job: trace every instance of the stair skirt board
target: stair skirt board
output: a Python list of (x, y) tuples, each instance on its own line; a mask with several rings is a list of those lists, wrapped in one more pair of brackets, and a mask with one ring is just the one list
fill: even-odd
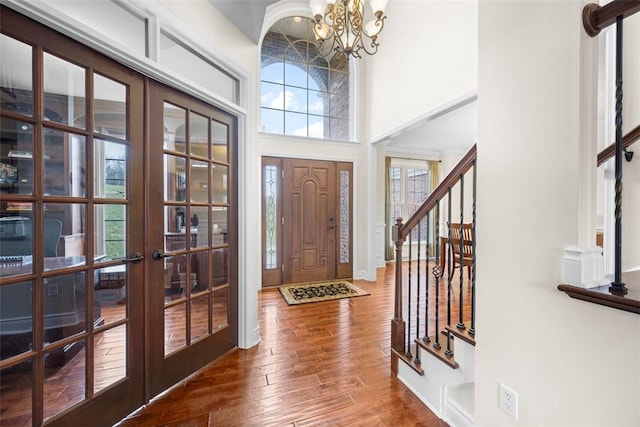
[[(464, 411), (457, 410), (463, 417), (458, 420), (450, 407), (449, 421), (445, 410), (447, 389), (451, 390), (462, 385), (474, 382), (475, 373), (474, 346), (457, 339), (454, 357), (459, 364), (459, 369), (453, 369), (426, 351), (421, 351), (421, 367), (424, 371), (424, 375), (420, 375), (403, 361), (399, 360), (397, 378), (432, 411), (440, 418), (449, 423), (451, 427), (461, 427), (472, 426), (474, 413), (468, 413), (467, 407)], [(466, 424), (462, 421), (466, 419), (472, 424)], [(456, 421), (462, 423), (457, 425)]]
[(443, 406), (444, 390), (437, 390), (437, 398), (433, 398), (436, 396), (426, 396), (421, 389), (423, 385), (419, 379), (425, 377), (421, 377), (414, 371), (404, 363), (400, 362), (398, 366), (398, 372), (397, 377), (421, 402), (439, 418), (443, 420)]
[(442, 419), (452, 427), (472, 427), (475, 425), (474, 420), (474, 383), (467, 383), (456, 386), (448, 387), (445, 390), (444, 413)]

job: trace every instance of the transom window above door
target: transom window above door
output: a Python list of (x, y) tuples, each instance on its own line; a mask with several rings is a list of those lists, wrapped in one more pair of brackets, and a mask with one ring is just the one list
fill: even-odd
[(281, 20), (274, 24), (264, 37), (262, 45), (261, 76), (261, 128), (262, 132), (305, 137), (348, 141), (350, 137), (349, 65), (346, 57), (341, 53), (320, 51), (316, 44), (313, 33), (313, 22), (310, 18), (290, 17)]

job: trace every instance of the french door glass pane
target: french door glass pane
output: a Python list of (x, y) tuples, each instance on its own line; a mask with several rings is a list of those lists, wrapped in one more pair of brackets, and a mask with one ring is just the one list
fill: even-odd
[(127, 296), (127, 265), (115, 265), (96, 270), (96, 282), (94, 286), (94, 307), (100, 308), (96, 314), (98, 317), (93, 320), (98, 320), (101, 324), (106, 326), (112, 323), (120, 321), (126, 318), (127, 312), (126, 296)]
[[(57, 362), (63, 357), (59, 354), (64, 350), (60, 348), (45, 353), (45, 371), (44, 388), (43, 392), (46, 397), (44, 400), (44, 418), (45, 420), (69, 408), (85, 399), (86, 379), (86, 353), (84, 349), (86, 345), (85, 341), (80, 341), (73, 344), (82, 349), (73, 358), (61, 367), (61, 363)], [(52, 361), (48, 363), (53, 366), (47, 366), (47, 359)]]
[(96, 334), (94, 338), (94, 353), (95, 357), (94, 372), (94, 393), (97, 393), (118, 381), (126, 376), (127, 336), (127, 326), (123, 324)]
[(49, 120), (71, 126), (75, 126), (85, 128), (84, 121), (76, 123), (74, 119), (78, 117), (83, 117), (86, 115), (85, 108), (86, 104), (85, 93), (86, 82), (85, 73), (85, 69), (50, 54), (44, 52), (44, 105), (45, 111), (50, 110), (57, 112), (57, 114), (50, 117)]
[(216, 164), (212, 164), (211, 175), (211, 186), (212, 202), (217, 203), (228, 203), (228, 194), (227, 196), (228, 189), (228, 166), (224, 165)]
[(215, 206), (212, 207), (213, 225), (213, 245), (219, 245), (228, 243), (227, 235), (228, 219), (228, 213), (226, 207)]
[(169, 305), (173, 301), (181, 298), (185, 295), (184, 280), (184, 276), (186, 268), (186, 255), (177, 255), (164, 259), (166, 260), (164, 274), (164, 285), (165, 305)]
[(209, 157), (209, 133), (208, 118), (192, 113), (190, 116), (190, 154), (207, 158)]
[(127, 89), (125, 85), (98, 74), (94, 74), (94, 130), (99, 133), (125, 139), (127, 135), (126, 128), (126, 105)]
[(126, 172), (128, 147), (126, 144), (98, 139), (94, 139), (94, 195), (97, 198), (122, 199), (127, 199), (127, 174)]
[(190, 181), (190, 200), (193, 202), (207, 203), (209, 200), (209, 192), (208, 190), (209, 186), (208, 173), (209, 163), (207, 162), (196, 160), (191, 160)]
[(214, 331), (228, 325), (229, 291), (229, 287), (225, 287), (216, 290), (213, 294), (212, 315), (212, 328)]
[(176, 155), (164, 154), (165, 174), (165, 200), (172, 201), (186, 201), (186, 158), (175, 156)]
[(186, 238), (185, 209), (183, 206), (166, 206), (165, 209), (165, 251), (174, 251), (185, 250), (187, 246)]
[(186, 313), (187, 303), (182, 303), (169, 307), (165, 307), (164, 314), (164, 352), (165, 356), (177, 351), (182, 348), (186, 347), (187, 343), (186, 326), (187, 318)]
[(190, 313), (191, 311), (191, 343), (209, 334), (209, 294), (203, 295), (205, 296), (194, 299), (190, 302), (191, 306)]
[(87, 226), (87, 205), (84, 203), (45, 203), (44, 208), (45, 212), (44, 237), (44, 253), (45, 257), (65, 257), (69, 259), (60, 259), (55, 262), (51, 261), (45, 264), (45, 270), (50, 270), (80, 265), (85, 265), (86, 245), (85, 235)]
[(186, 128), (186, 110), (169, 103), (164, 102), (164, 121), (165, 131), (163, 147), (168, 150), (177, 151), (182, 153), (186, 152), (185, 130)]
[(96, 204), (94, 206), (94, 257), (96, 261), (103, 262), (126, 257), (127, 239), (126, 225), (127, 211), (127, 205), (115, 204)]
[(0, 399), (0, 422), (9, 426), (17, 425), (28, 426), (32, 426), (33, 376), (33, 369), (32, 362), (28, 361), (23, 364), (11, 367), (0, 372), (0, 380), (2, 384), (2, 399)]
[(43, 295), (44, 303), (44, 326), (45, 330), (44, 339), (45, 345), (61, 340), (86, 331), (85, 323), (85, 301), (87, 292), (85, 284), (85, 271), (75, 273), (49, 277), (44, 279)]
[(2, 103), (2, 109), (9, 111), (13, 111), (24, 115), (33, 116), (33, 109), (32, 50), (31, 46), (21, 42), (6, 35), (0, 33), (0, 51), (4, 60), (0, 69), (0, 85), (6, 93), (14, 99), (14, 102)]
[(229, 281), (228, 272), (229, 274), (228, 263), (228, 247), (213, 250), (213, 286), (219, 286), (227, 284)]
[(192, 242), (192, 247), (205, 247), (209, 246), (209, 214), (210, 210), (208, 206), (191, 206), (190, 210), (191, 214), (190, 222), (192, 229), (192, 233), (195, 232), (197, 237), (195, 244)]
[[(0, 323), (3, 339), (0, 355), (0, 360), (33, 350), (33, 282), (29, 281), (5, 285), (0, 287), (0, 312), (2, 316)], [(3, 389), (3, 400), (6, 399)], [(4, 375), (1, 381), (5, 382)]]
[(2, 118), (0, 122), (0, 187), (3, 193), (29, 195), (33, 194), (33, 181), (34, 177), (33, 172), (33, 125), (25, 122), (6, 118)]
[(193, 294), (194, 293), (206, 291), (211, 288), (211, 282), (209, 274), (209, 257), (210, 251), (200, 251), (202, 252), (193, 253), (191, 254), (192, 260), (191, 262), (194, 267), (194, 272), (196, 275), (196, 286), (191, 290)]
[(44, 196), (63, 196), (86, 197), (86, 145), (84, 136), (49, 129), (45, 129), (44, 150), (45, 163), (44, 190)]
[(29, 215), (32, 211), (33, 204), (28, 202), (6, 202), (6, 208), (9, 215), (0, 219), (0, 233), (2, 237), (0, 240), (0, 255), (5, 258), (3, 262), (0, 266), (0, 277), (5, 276), (12, 276), (32, 273), (34, 267), (33, 258), (33, 243), (34, 225), (32, 220), (24, 215)]

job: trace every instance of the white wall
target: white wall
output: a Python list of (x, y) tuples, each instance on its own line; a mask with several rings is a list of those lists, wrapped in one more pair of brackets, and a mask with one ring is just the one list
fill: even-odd
[(365, 58), (367, 73), (364, 81), (367, 103), (370, 107), (366, 121), (368, 140), (376, 140), (402, 125), (409, 123), (424, 114), (472, 92), (477, 88), (477, 2), (468, 0), (452, 1), (427, 1), (393, 0), (388, 2), (386, 11), (387, 19), (379, 40), (380, 48), (376, 55)]
[[(571, 299), (556, 289), (561, 280), (562, 247), (578, 238), (579, 199), (576, 193), (580, 154), (580, 96), (581, 78), (589, 74), (580, 68), (580, 49), (597, 49), (597, 42), (587, 37), (581, 27), (581, 10), (586, 2), (574, 1), (554, 2), (481, 0), (479, 7), (479, 71), (478, 203), (477, 328), (475, 402), (477, 425), (578, 426), (635, 426), (640, 424), (640, 316)], [(519, 393), (520, 421), (516, 422), (498, 409), (498, 383), (503, 383)]]

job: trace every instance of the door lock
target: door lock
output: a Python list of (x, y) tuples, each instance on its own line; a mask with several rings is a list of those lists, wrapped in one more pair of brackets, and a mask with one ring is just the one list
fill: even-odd
[(333, 217), (329, 217), (329, 222), (328, 229), (331, 230), (335, 229), (334, 219)]

